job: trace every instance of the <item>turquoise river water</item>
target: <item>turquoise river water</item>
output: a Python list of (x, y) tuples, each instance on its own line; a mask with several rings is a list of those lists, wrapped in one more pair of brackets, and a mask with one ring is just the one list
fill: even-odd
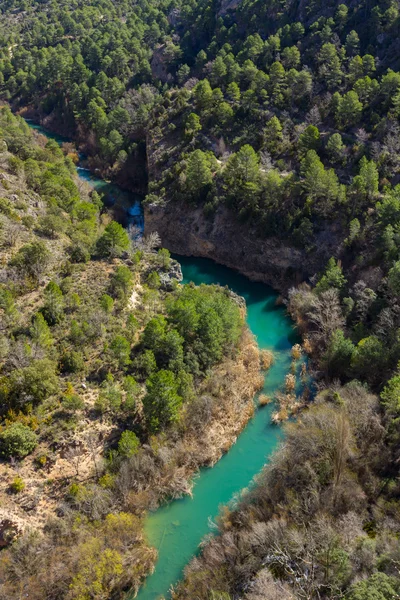
[[(232, 502), (239, 493), (250, 485), (254, 477), (262, 468), (276, 448), (282, 436), (281, 428), (271, 425), (271, 413), (275, 408), (271, 405), (256, 409), (255, 414), (234, 445), (213, 468), (203, 468), (196, 479), (192, 497), (186, 497), (166, 504), (147, 517), (145, 527), (146, 534), (151, 545), (157, 548), (159, 555), (154, 573), (149, 576), (137, 596), (137, 600), (156, 600), (162, 597), (168, 597), (170, 588), (182, 577), (184, 567), (199, 549), (199, 544), (204, 536), (213, 530), (212, 525), (222, 506)], [(273, 396), (282, 387), (291, 363), (291, 348), (298, 340), (293, 325), (284, 308), (276, 305), (277, 295), (273, 290), (264, 284), (253, 282), (230, 269), (218, 265), (209, 260), (197, 258), (176, 257), (181, 264), (185, 283), (189, 282), (226, 285), (234, 291), (245, 298), (247, 306), (247, 322), (262, 349), (271, 349), (275, 357), (273, 365), (266, 375), (262, 393)], [(131, 222), (139, 226), (144, 225), (138, 197), (93, 175), (78, 165), (77, 170), (80, 177), (91, 184), (97, 191), (106, 195), (110, 203), (117, 201), (123, 196), (123, 201), (128, 203), (128, 216)], [(27, 122), (31, 127), (60, 143), (70, 140), (49, 132), (37, 125)]]
[[(181, 578), (185, 566), (196, 552), (203, 536), (210, 532), (210, 524), (218, 514), (221, 507), (233, 500), (238, 493), (249, 485), (254, 477), (261, 469), (276, 448), (281, 438), (281, 429), (271, 424), (271, 413), (275, 408), (271, 405), (257, 409), (254, 416), (233, 446), (214, 467), (202, 469), (196, 481), (192, 496), (170, 502), (148, 516), (146, 522), (146, 533), (150, 544), (158, 549), (159, 556), (155, 571), (147, 580), (137, 596), (137, 600), (155, 600), (163, 595), (168, 595), (169, 588)], [(176, 257), (181, 264), (185, 282), (228, 285), (231, 289), (245, 298), (247, 306), (247, 322), (252, 332), (256, 335), (259, 346), (273, 351), (275, 358), (273, 365), (266, 375), (262, 393), (273, 395), (281, 388), (291, 364), (291, 348), (298, 340), (291, 321), (288, 317), (284, 308), (276, 305), (277, 296), (272, 289), (263, 284), (252, 282), (234, 271), (206, 259), (181, 257)]]

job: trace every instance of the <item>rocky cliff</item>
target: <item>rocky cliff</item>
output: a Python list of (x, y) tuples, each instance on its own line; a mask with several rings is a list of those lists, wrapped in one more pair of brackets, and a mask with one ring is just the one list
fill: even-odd
[(164, 205), (150, 205), (145, 208), (145, 235), (157, 231), (161, 237), (162, 245), (174, 253), (190, 256), (205, 257), (239, 271), (251, 279), (265, 282), (284, 293), (292, 286), (308, 278), (321, 268), (326, 257), (314, 255), (312, 259), (303, 251), (283, 243), (276, 238), (260, 239), (252, 229), (238, 222), (230, 211), (223, 207), (219, 208), (213, 219), (206, 218), (202, 210), (191, 205), (171, 202)]

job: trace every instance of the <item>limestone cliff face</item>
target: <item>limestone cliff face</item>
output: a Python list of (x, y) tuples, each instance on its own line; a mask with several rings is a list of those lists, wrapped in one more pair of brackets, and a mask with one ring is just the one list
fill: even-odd
[(237, 270), (254, 280), (263, 281), (283, 293), (287, 292), (288, 288), (299, 283), (315, 273), (320, 267), (316, 258), (311, 261), (304, 252), (284, 244), (275, 238), (261, 239), (249, 228), (237, 222), (232, 214), (225, 208), (220, 208), (212, 220), (205, 218), (202, 209), (190, 205), (171, 202), (165, 205), (150, 205), (145, 208), (145, 235), (157, 231), (161, 237), (162, 245), (172, 252), (183, 255), (210, 258), (221, 264)]

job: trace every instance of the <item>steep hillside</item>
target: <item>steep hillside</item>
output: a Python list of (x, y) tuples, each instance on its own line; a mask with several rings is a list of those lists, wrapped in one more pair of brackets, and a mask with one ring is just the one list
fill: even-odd
[(155, 251), (157, 235), (132, 243), (124, 229), (103, 211), (99, 195), (77, 179), (72, 158), (44, 136), (33, 135), (25, 123), (4, 107), (0, 109), (0, 236), (0, 548), (0, 597), (8, 600), (26, 595), (36, 599), (122, 597), (124, 589), (136, 588), (155, 563), (156, 551), (145, 544), (142, 531), (143, 511), (170, 497), (190, 493), (194, 473), (202, 465), (214, 463), (228, 449), (253, 413), (253, 395), (262, 382), (258, 349), (244, 325), (243, 300), (216, 286), (182, 287), (180, 269), (166, 250)]
[[(191, 434), (200, 412), (188, 410), (209, 369), (219, 378), (217, 363), (239, 347), (240, 377), (224, 377), (229, 385), (239, 386), (249, 368), (244, 405), (227, 411), (231, 424), (239, 414), (248, 417), (247, 401), (258, 377), (240, 342), (243, 324), (231, 298), (222, 290), (165, 290), (170, 255), (144, 251), (157, 246), (156, 229), (170, 249), (211, 257), (279, 287), (304, 336), (304, 344), (314, 360), (320, 392), (315, 406), (288, 426), (287, 443), (261, 477), (255, 491), (221, 521), (222, 536), (210, 542), (189, 570), (177, 597), (209, 599), (311, 598), (387, 600), (398, 597), (399, 478), (400, 354), (400, 105), (399, 0), (221, 0), (68, 1), (6, 0), (0, 7), (0, 96), (13, 107), (69, 134), (88, 155), (90, 167), (148, 192), (145, 202), (149, 242), (131, 251), (124, 232), (100, 213), (99, 198), (77, 188), (71, 160), (50, 144), (40, 150), (26, 146), (26, 129), (4, 111), (3, 186), (6, 191), (0, 207), (5, 226), (2, 307), (5, 316), (1, 389), (5, 431), (16, 423), (24, 426), (24, 447), (58, 442), (60, 429), (70, 431), (102, 413), (107, 454), (105, 475), (89, 488), (73, 487), (59, 510), (67, 516), (69, 534), (77, 511), (84, 512), (84, 535), (109, 539), (106, 513), (147, 507), (172, 492), (161, 475), (164, 466), (178, 490), (187, 490), (186, 453), (182, 450), (185, 476), (163, 462), (159, 430), (181, 416), (166, 444)], [(116, 577), (125, 550), (92, 541), (91, 556), (113, 557), (109, 573), (106, 568), (99, 593), (82, 589), (86, 562), (76, 577), (61, 559), (63, 590), (55, 586), (55, 596), (99, 598), (115, 595), (128, 583)], [(4, 598), (29, 581), (14, 566), (25, 552), (23, 542), (1, 555)], [(68, 540), (54, 526), (39, 542), (49, 549), (49, 535), (68, 557), (77, 546), (81, 556), (87, 549), (82, 538)], [(136, 585), (153, 560), (138, 534), (138, 543), (147, 558), (130, 580)], [(162, 396), (167, 416), (155, 414), (154, 394)], [(128, 471), (149, 473), (142, 485), (133, 484)], [(213, 460), (201, 445), (196, 464)], [(47, 573), (50, 553), (47, 558), (34, 572)], [(134, 456), (122, 460), (126, 440)], [(217, 322), (208, 323), (207, 310), (216, 314)], [(132, 431), (136, 437), (119, 438), (123, 430)], [(127, 494), (124, 481), (135, 489)], [(87, 293), (90, 311), (82, 300)], [(164, 387), (174, 390), (164, 398)]]

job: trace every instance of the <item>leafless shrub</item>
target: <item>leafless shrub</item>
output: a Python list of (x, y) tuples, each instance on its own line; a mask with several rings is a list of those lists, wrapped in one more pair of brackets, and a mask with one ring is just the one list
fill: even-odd
[(368, 140), (369, 139), (369, 135), (365, 130), (364, 128), (360, 128), (356, 131), (355, 135), (358, 142), (358, 143), (365, 144)]
[(313, 106), (306, 116), (306, 122), (312, 125), (317, 126), (321, 123), (322, 120), (320, 112), (318, 107), (317, 106)]
[(307, 314), (308, 321), (314, 328), (310, 335), (313, 339), (323, 347), (328, 343), (332, 333), (336, 330), (344, 327), (345, 322), (341, 308), (338, 290), (331, 288), (318, 296), (314, 296), (311, 302), (311, 307)]
[(214, 403), (212, 397), (208, 395), (204, 395), (199, 398), (195, 399), (190, 405), (185, 416), (185, 426), (194, 433), (198, 433), (211, 422), (213, 415), (213, 407)]
[(107, 514), (111, 512), (114, 500), (111, 492), (95, 484), (87, 484), (83, 490), (78, 492), (78, 493), (71, 501), (72, 505), (78, 510), (92, 520), (97, 520), (105, 518)]
[(265, 349), (260, 351), (260, 358), (261, 368), (264, 370), (269, 370), (274, 361), (274, 357), (272, 352), (268, 350)]
[(353, 293), (356, 304), (355, 308), (358, 321), (364, 322), (370, 308), (375, 300), (377, 296), (375, 292), (372, 289), (368, 288), (365, 282), (359, 279), (353, 288)]
[(13, 222), (9, 222), (2, 232), (2, 238), (4, 245), (10, 247), (14, 247), (19, 239), (21, 234), (21, 226), (17, 223)]

